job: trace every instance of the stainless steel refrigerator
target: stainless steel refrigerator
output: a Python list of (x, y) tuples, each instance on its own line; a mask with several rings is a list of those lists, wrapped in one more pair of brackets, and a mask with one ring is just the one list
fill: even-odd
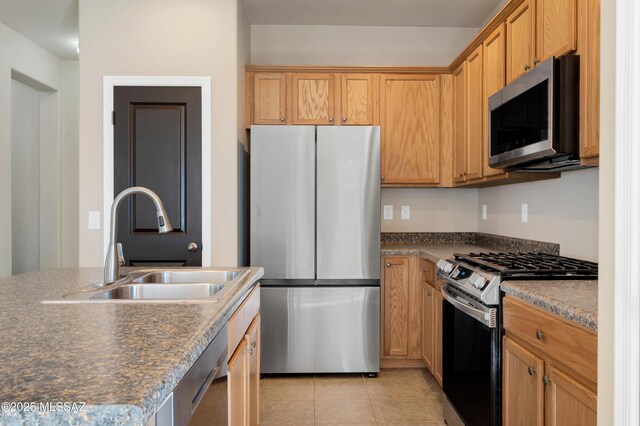
[(327, 373), (354, 372), (375, 373), (379, 371), (380, 347), (380, 127), (358, 126), (251, 126), (251, 199), (250, 254), (251, 265), (264, 266), (265, 273), (261, 283), (262, 344), (261, 373)]

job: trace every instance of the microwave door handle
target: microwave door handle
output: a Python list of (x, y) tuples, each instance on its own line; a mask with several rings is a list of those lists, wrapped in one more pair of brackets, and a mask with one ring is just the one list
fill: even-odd
[(453, 295), (447, 291), (446, 286), (442, 286), (441, 291), (444, 299), (450, 303), (456, 308), (490, 328), (496, 328), (495, 317), (492, 313), (493, 309), (489, 309), (489, 311), (484, 311), (476, 308), (460, 301)]

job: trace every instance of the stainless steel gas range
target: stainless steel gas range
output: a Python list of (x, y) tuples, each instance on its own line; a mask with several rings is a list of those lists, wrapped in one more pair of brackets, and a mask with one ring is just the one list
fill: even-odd
[(454, 254), (454, 259), (439, 260), (437, 274), (445, 283), (442, 288), (443, 299), (443, 389), (448, 401), (445, 408), (445, 419), (448, 425), (501, 425), (501, 366), (502, 336), (500, 283), (509, 280), (561, 280), (597, 278), (598, 264), (591, 262), (543, 253), (493, 253)]

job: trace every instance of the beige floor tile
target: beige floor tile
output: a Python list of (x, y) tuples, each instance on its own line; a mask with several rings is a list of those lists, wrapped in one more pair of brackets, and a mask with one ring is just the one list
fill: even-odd
[(365, 381), (368, 394), (371, 399), (417, 399), (424, 398), (424, 390), (420, 389), (416, 383), (410, 380), (402, 381), (397, 381)]
[(260, 398), (264, 400), (314, 400), (314, 378), (299, 377), (301, 378), (291, 378), (263, 379), (263, 384), (260, 389)]
[(408, 380), (416, 382), (419, 380), (423, 379), (423, 369), (382, 369), (376, 378), (367, 378), (368, 380), (377, 381), (406, 381)]
[(364, 382), (361, 380), (348, 380), (336, 379), (330, 380), (327, 379), (323, 380), (317, 380), (315, 383), (315, 400), (360, 400), (369, 398)]
[(347, 424), (368, 423), (375, 422), (375, 420), (369, 400), (317, 400), (315, 403), (315, 424), (333, 424), (340, 423)]
[(314, 401), (298, 401), (262, 400), (260, 403), (260, 423), (265, 426), (286, 425), (314, 425)]
[(342, 374), (315, 374), (315, 381), (330, 380), (335, 380), (356, 381), (360, 381), (364, 378), (362, 374), (355, 374), (346, 373)]
[(433, 402), (425, 399), (410, 399), (406, 400), (396, 399), (391, 399), (383, 400), (371, 400), (376, 421), (379, 423), (396, 424), (409, 423), (407, 424), (442, 420), (441, 410), (436, 409)]

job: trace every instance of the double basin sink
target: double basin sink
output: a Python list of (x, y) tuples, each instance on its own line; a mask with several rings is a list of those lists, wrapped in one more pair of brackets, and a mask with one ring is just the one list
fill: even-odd
[(214, 302), (221, 299), (240, 281), (252, 271), (248, 268), (237, 268), (235, 269), (149, 269), (133, 271), (114, 283), (70, 293), (63, 296), (61, 300), (44, 301), (49, 303), (114, 302)]

